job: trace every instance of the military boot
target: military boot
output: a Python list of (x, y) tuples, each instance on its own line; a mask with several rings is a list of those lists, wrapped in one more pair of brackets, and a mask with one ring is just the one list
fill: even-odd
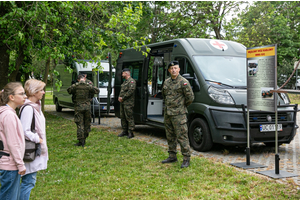
[(81, 142), (81, 146), (84, 147), (85, 143), (85, 139), (82, 139)]
[(171, 157), (169, 156), (168, 158), (162, 161), (163, 164), (168, 163), (178, 162), (177, 161), (177, 157), (175, 156), (176, 157)]
[(76, 146), (82, 146), (82, 144), (80, 140), (79, 141), (79, 142), (73, 145)]
[(118, 135), (118, 137), (122, 137), (128, 135), (128, 132), (126, 131), (124, 131)]
[(188, 157), (189, 158), (185, 158), (184, 157), (183, 162), (181, 166), (181, 168), (185, 168), (189, 166), (190, 164), (190, 158)]
[(128, 134), (128, 138), (130, 139), (134, 137), (134, 135), (132, 131), (129, 131)]

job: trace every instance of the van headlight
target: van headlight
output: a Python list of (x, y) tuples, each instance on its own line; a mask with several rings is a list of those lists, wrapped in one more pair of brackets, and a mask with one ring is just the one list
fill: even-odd
[(216, 87), (210, 86), (208, 89), (208, 93), (211, 98), (215, 101), (221, 104), (235, 104), (233, 99), (229, 93), (225, 90), (219, 89), (214, 88)]

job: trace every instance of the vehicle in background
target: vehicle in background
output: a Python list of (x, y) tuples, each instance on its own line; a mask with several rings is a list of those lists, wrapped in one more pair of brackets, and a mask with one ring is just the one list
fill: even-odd
[[(100, 91), (99, 94), (92, 99), (91, 108), (92, 113), (97, 115), (99, 112), (99, 106), (100, 108), (100, 112), (114, 112), (114, 107), (109, 105), (110, 109), (107, 111), (107, 104), (112, 105), (114, 100), (113, 92), (114, 83), (115, 69), (111, 66), (110, 62), (106, 60), (100, 61), (101, 65), (101, 71), (96, 71), (98, 63), (88, 60), (78, 60), (77, 62), (73, 62), (70, 68), (74, 70), (71, 74), (67, 69), (65, 64), (60, 64), (56, 66), (55, 70), (59, 72), (59, 76), (55, 76), (58, 80), (62, 81), (62, 85), (58, 91), (54, 83), (53, 88), (53, 103), (55, 104), (57, 112), (61, 112), (63, 108), (69, 108), (74, 109), (74, 104), (72, 100), (72, 95), (68, 94), (67, 88), (77, 81), (77, 76), (80, 74), (87, 74), (87, 78), (93, 82), (94, 86), (98, 87)], [(112, 77), (111, 81), (109, 83), (110, 77), (110, 72)], [(110, 95), (109, 102), (107, 96)], [(82, 63), (86, 63), (85, 65)]]
[[(180, 74), (189, 81), (193, 89), (195, 97), (194, 101), (188, 108), (188, 133), (190, 144), (195, 150), (202, 151), (207, 151), (211, 149), (214, 143), (219, 144), (235, 146), (247, 146), (247, 80), (248, 68), (246, 65), (246, 47), (239, 43), (231, 41), (218, 40), (194, 38), (184, 38), (146, 45), (151, 49), (147, 57), (142, 52), (132, 48), (121, 51), (117, 61), (115, 81), (115, 97), (119, 96), (120, 91), (123, 80), (121, 76), (123, 68), (129, 68), (131, 72), (131, 77), (136, 80), (136, 84), (135, 105), (133, 111), (134, 120), (136, 124), (144, 124), (164, 128), (164, 101), (161, 94), (162, 87), (165, 79), (169, 77), (167, 69), (168, 64), (173, 60), (177, 60), (180, 65)], [(293, 139), (296, 133), (297, 126), (296, 121), (297, 105), (291, 105), (287, 94), (278, 93), (278, 124), (282, 124), (282, 130), (278, 132), (278, 144), (290, 143)], [(260, 130), (260, 126), (272, 124), (268, 127), (275, 127), (275, 113), (262, 111), (249, 110), (249, 112), (251, 143), (259, 143), (263, 142), (267, 145), (273, 145), (275, 142), (275, 130), (271, 129), (265, 130)], [(114, 101), (115, 116), (120, 117), (120, 105), (118, 101)], [(152, 82), (151, 92), (149, 92), (148, 81)], [(141, 50), (146, 51), (145, 45)], [(257, 66), (250, 66), (254, 69)]]

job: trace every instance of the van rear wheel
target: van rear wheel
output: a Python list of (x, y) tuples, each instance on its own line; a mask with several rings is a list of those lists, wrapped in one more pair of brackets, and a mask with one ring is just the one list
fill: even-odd
[(62, 111), (62, 107), (59, 105), (58, 100), (57, 100), (55, 104), (56, 108), (57, 113), (58, 112), (61, 112)]
[(190, 144), (195, 150), (202, 152), (207, 151), (211, 149), (213, 145), (209, 128), (207, 124), (204, 120), (200, 118), (197, 118), (193, 120), (189, 128), (189, 134), (188, 132)]

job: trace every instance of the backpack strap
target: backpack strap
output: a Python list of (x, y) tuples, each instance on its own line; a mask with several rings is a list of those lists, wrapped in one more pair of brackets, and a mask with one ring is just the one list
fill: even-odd
[[(31, 126), (31, 130), (34, 134), (35, 132), (35, 119), (34, 108), (31, 106), (33, 109), (33, 114)], [(20, 119), (21, 117), (21, 115), (23, 110), (26, 106), (30, 106), (31, 105), (27, 104), (25, 105), (24, 105), (20, 111), (19, 116)]]

